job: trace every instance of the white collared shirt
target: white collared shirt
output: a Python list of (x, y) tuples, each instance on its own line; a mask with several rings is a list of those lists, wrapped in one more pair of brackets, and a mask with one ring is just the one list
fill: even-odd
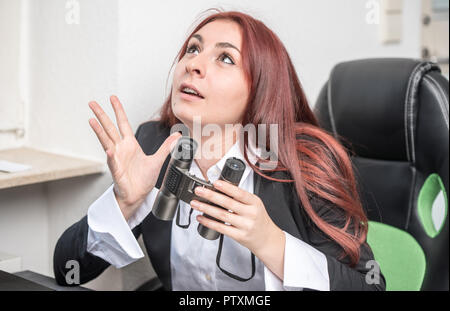
[[(255, 256), (256, 270), (254, 277), (249, 281), (241, 282), (231, 278), (222, 272), (217, 266), (216, 261), (219, 239), (211, 241), (201, 237), (197, 231), (198, 222), (195, 217), (200, 213), (194, 209), (191, 216), (191, 225), (186, 229), (180, 228), (176, 223), (176, 216), (173, 220), (172, 226), (170, 255), (172, 290), (301, 290), (305, 288), (320, 290), (329, 290), (330, 286), (326, 256), (323, 253), (304, 242), (283, 231), (286, 237), (284, 260), (284, 280), (282, 281), (266, 267), (259, 259)], [(121, 212), (113, 192), (113, 184), (88, 208), (88, 222), (89, 226), (87, 246), (87, 251), (105, 260), (117, 268), (125, 266), (143, 257), (143, 253), (131, 230), (143, 221), (151, 211), (159, 189), (155, 188), (147, 195), (146, 199), (133, 216), (127, 222)], [(220, 263), (222, 268), (240, 277), (247, 278), (251, 275), (251, 251), (225, 235)], [(253, 170), (246, 162), (237, 142), (229, 150), (221, 160), (207, 170), (207, 177), (211, 183), (218, 179), (226, 160), (230, 157), (240, 158), (246, 165), (239, 187), (253, 194)], [(180, 224), (187, 224), (191, 206), (181, 200), (179, 206)], [(203, 179), (202, 174), (194, 160), (189, 172)], [(249, 159), (254, 165), (255, 159), (249, 154)]]

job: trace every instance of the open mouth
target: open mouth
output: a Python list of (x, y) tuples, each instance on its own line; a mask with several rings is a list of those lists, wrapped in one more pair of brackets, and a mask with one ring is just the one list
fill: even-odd
[(188, 85), (183, 84), (180, 89), (180, 92), (184, 94), (189, 95), (189, 97), (204, 99), (204, 98), (200, 93), (200, 92), (193, 87)]

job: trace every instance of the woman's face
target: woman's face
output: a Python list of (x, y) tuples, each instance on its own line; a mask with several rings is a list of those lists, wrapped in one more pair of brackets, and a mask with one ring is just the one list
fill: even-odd
[[(240, 53), (242, 41), (239, 25), (232, 21), (216, 20), (205, 25), (191, 37), (188, 43), (186, 52), (175, 68), (172, 90), (172, 109), (176, 117), (188, 126), (192, 126), (195, 117), (201, 117), (201, 124), (217, 124), (221, 126), (228, 124), (236, 124), (241, 122), (248, 97), (248, 86), (244, 76)], [(182, 92), (185, 85), (189, 85), (197, 90), (201, 96), (189, 95)]]

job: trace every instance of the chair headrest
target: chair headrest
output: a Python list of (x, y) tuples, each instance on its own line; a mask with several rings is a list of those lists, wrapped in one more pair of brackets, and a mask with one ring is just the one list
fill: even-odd
[[(419, 102), (418, 93), (423, 77), (433, 71), (440, 72), (436, 64), (412, 59), (386, 58), (384, 59), (371, 59), (359, 60), (341, 63), (335, 66), (326, 85), (322, 89), (314, 109), (321, 118), (320, 123), (327, 123), (324, 128), (329, 128), (337, 138), (343, 137), (351, 142), (351, 147), (359, 156), (379, 159), (407, 161), (411, 160), (408, 153), (409, 145), (414, 143), (413, 133), (416, 120)], [(349, 146), (346, 141), (341, 141), (344, 145)]]

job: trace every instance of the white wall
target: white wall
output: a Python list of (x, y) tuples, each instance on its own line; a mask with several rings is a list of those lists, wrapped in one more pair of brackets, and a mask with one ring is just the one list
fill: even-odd
[[(117, 94), (122, 101), (133, 129), (146, 120), (159, 108), (167, 94), (166, 81), (173, 60), (194, 21), (200, 12), (214, 6), (245, 11), (262, 20), (275, 31), (287, 47), (309, 99), (313, 104), (333, 65), (341, 61), (359, 58), (388, 56), (419, 57), (420, 47), (420, 0), (405, 0), (404, 23), (404, 35), (402, 43), (384, 46), (378, 42), (377, 25), (366, 24), (366, 1), (358, 0), (223, 1), (219, 2), (202, 1), (80, 0), (80, 24), (66, 24), (66, 0), (23, 0), (21, 9), (26, 11), (24, 23), (27, 31), (27, 57), (21, 62), (26, 64), (26, 82), (22, 86), (27, 109), (25, 116), (28, 120), (24, 140), (16, 140), (0, 132), (0, 148), (24, 144), (51, 151), (104, 161), (104, 152), (87, 121), (93, 115), (87, 105), (90, 100), (97, 100), (114, 120), (114, 115), (108, 100), (110, 94)], [(65, 229), (86, 214), (88, 207), (112, 183), (109, 173), (21, 187), (0, 191), (0, 251), (21, 255), (24, 268), (52, 276), (52, 254), (57, 240)], [(92, 288), (115, 289), (129, 289), (153, 273), (147, 261), (142, 260), (120, 271), (111, 268), (99, 279), (89, 284)], [(15, 37), (5, 35), (10, 30), (0, 23), (0, 38), (8, 37), (9, 45), (0, 47), (10, 52), (18, 49)], [(10, 66), (15, 57), (2, 52), (0, 56), (0, 72), (6, 67), (12, 76), (15, 72)], [(0, 10), (18, 12), (14, 0), (0, 0)], [(17, 93), (16, 89), (7, 87), (1, 83), (0, 94), (6, 92)]]
[(21, 22), (21, 1), (14, 1), (0, 0), (0, 136), (0, 148), (4, 148), (7, 146), (17, 146), (24, 142), (15, 135), (14, 129), (19, 128), (24, 126), (23, 115), (24, 117), (23, 105), (20, 86), (20, 66), (21, 54), (20, 41), (22, 28)]

